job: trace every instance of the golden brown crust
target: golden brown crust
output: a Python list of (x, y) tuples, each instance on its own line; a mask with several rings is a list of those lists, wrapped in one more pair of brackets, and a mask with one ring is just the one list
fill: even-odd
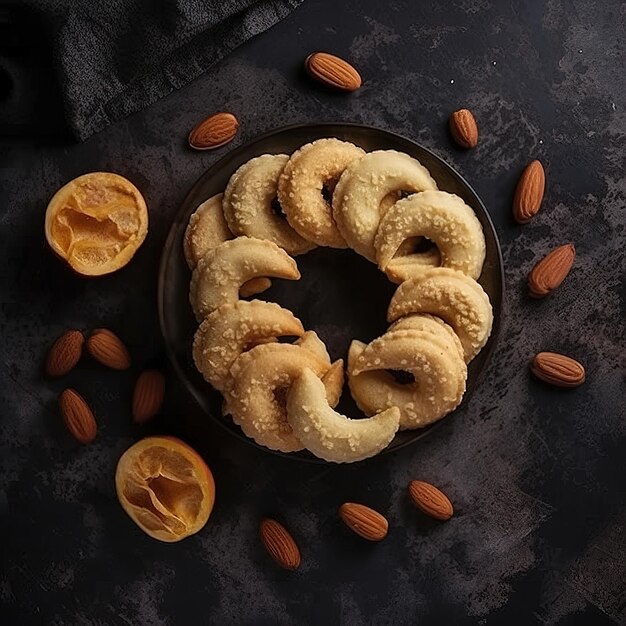
[(272, 449), (288, 452), (300, 450), (304, 447), (294, 434), (287, 421), (286, 406), (286, 398), (279, 392), (288, 390), (294, 379), (298, 377), (306, 367), (310, 369), (320, 378), (328, 369), (328, 365), (313, 353), (296, 345), (275, 343), (257, 346), (242, 354), (231, 367), (233, 382), (231, 388), (225, 393), (228, 409), (234, 422), (240, 426), (245, 434), (260, 444)]
[(388, 321), (392, 322), (406, 315), (417, 313), (428, 313), (440, 317), (450, 325), (458, 336), (464, 349), (466, 363), (470, 361), (485, 345), (490, 335), (493, 321), (492, 307), (488, 297), (479, 283), (462, 273), (448, 268), (431, 268), (423, 272), (416, 277), (402, 283), (395, 292), (388, 309)]
[(293, 229), (284, 217), (275, 213), (271, 203), (276, 199), (279, 177), (289, 158), (286, 154), (272, 155), (267, 154), (255, 158), (243, 164), (231, 177), (224, 193), (223, 207), (224, 215), (230, 229), (234, 234), (266, 239), (275, 243), (291, 255), (303, 254), (316, 246), (302, 237)]
[(268, 276), (296, 280), (301, 277), (295, 261), (282, 249), (270, 241), (247, 237), (239, 237), (230, 241), (224, 242), (208, 252), (199, 262), (193, 272), (190, 288), (190, 301), (199, 322), (211, 312), (223, 304), (236, 302), (239, 298), (241, 286), (251, 279)]
[(344, 463), (359, 461), (377, 454), (390, 443), (398, 429), (400, 412), (397, 407), (393, 407), (366, 419), (351, 419), (334, 411), (328, 404), (323, 384), (312, 370), (306, 369), (293, 382), (287, 397), (287, 419), (295, 434), (308, 450), (318, 457), (331, 462)]
[(355, 251), (370, 260), (375, 262), (376, 252), (374, 246), (374, 240), (383, 211), (385, 200), (391, 195), (401, 192), (415, 192), (438, 188), (436, 184), (425, 167), (415, 159), (406, 154), (391, 150), (369, 152), (361, 159), (352, 163), (343, 173), (335, 189), (333, 196), (333, 216), (339, 230), (350, 247)]
[(237, 358), (249, 348), (266, 341), (274, 341), (278, 337), (303, 335), (304, 330), (300, 321), (289, 311), (274, 303), (255, 300), (250, 302), (242, 301), (222, 305), (206, 317), (195, 333), (193, 348), (193, 356), (196, 367), (213, 387), (221, 391), (225, 390), (231, 382), (230, 369)]
[[(351, 392), (358, 406), (369, 416), (394, 406), (400, 409), (400, 429), (421, 428), (443, 417), (456, 408), (464, 395), (467, 369), (458, 351), (458, 346), (452, 341), (444, 327), (438, 333), (419, 330), (391, 330), (367, 345), (355, 341), (349, 349), (348, 376)], [(398, 383), (387, 370), (410, 372), (414, 376), (415, 382), (404, 384)]]
[(418, 254), (399, 254), (399, 248), (407, 239), (422, 236), (427, 238), (436, 245), (439, 255), (439, 265), (461, 271), (476, 280), (481, 274), (486, 248), (482, 227), (473, 210), (458, 196), (437, 190), (430, 190), (412, 195), (395, 203), (381, 219), (374, 242), (377, 254), (377, 260), (381, 270), (387, 271), (390, 263), (395, 262), (392, 268), (392, 277), (397, 278), (399, 274), (398, 269), (402, 269), (404, 280), (419, 273), (434, 260), (432, 253)]
[(365, 155), (363, 150), (351, 143), (332, 138), (323, 138), (303, 146), (290, 157), (280, 177), (278, 188), (278, 198), (290, 224), (301, 236), (318, 245), (336, 248), (346, 248), (347, 244), (339, 232), (332, 216), (332, 206), (323, 196), (324, 185), (333, 187), (348, 166)]

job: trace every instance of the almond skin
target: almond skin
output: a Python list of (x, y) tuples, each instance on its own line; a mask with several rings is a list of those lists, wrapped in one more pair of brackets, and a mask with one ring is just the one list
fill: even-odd
[(305, 69), (310, 76), (321, 83), (338, 90), (349, 92), (359, 89), (362, 83), (361, 77), (357, 70), (349, 63), (341, 58), (331, 54), (323, 52), (316, 52), (309, 55), (305, 61)]
[(542, 298), (546, 296), (560, 285), (571, 270), (576, 254), (574, 245), (570, 243), (560, 246), (548, 254), (535, 265), (528, 277), (528, 283), (529, 295), (533, 298)]
[(125, 370), (129, 368), (131, 363), (130, 355), (127, 349), (118, 336), (108, 329), (95, 329), (87, 340), (86, 345), (87, 351), (91, 356), (102, 364), (116, 370)]
[(146, 370), (141, 373), (136, 382), (134, 389), (132, 403), (132, 409), (133, 419), (136, 423), (143, 424), (153, 418), (159, 411), (163, 402), (165, 389), (165, 379), (162, 373), (157, 370)]
[(543, 199), (545, 187), (545, 171), (539, 160), (533, 160), (524, 170), (518, 182), (515, 193), (513, 204), (513, 215), (515, 220), (521, 224), (527, 223), (539, 210)]
[(339, 509), (339, 515), (342, 520), (350, 529), (363, 538), (370, 541), (376, 542), (380, 541), (386, 537), (388, 530), (388, 521), (382, 514), (362, 504), (348, 502), (341, 505)]
[(535, 356), (530, 365), (531, 371), (536, 377), (543, 381), (558, 387), (567, 388), (571, 388), (576, 387), (584, 383), (586, 377), (584, 368), (582, 364), (575, 360), (562, 354), (550, 352), (540, 352)]
[(45, 372), (48, 377), (59, 377), (65, 375), (74, 368), (80, 359), (82, 352), (85, 340), (82, 332), (78, 330), (68, 330), (59, 337), (54, 343), (50, 349), (45, 364)]
[(414, 480), (410, 482), (408, 489), (410, 497), (414, 504), (423, 512), (433, 518), (443, 521), (450, 519), (453, 514), (453, 508), (452, 504), (446, 495), (436, 487), (426, 482)]
[(236, 136), (239, 127), (239, 123), (237, 119), (233, 114), (225, 112), (220, 112), (210, 116), (203, 120), (193, 128), (189, 135), (188, 140), (190, 147), (197, 150), (209, 150), (218, 148), (230, 142)]
[(467, 109), (461, 109), (452, 113), (449, 120), (449, 126), (452, 137), (460, 147), (468, 149), (475, 147), (478, 142), (478, 129), (476, 121), (473, 114)]
[(301, 557), (299, 549), (292, 536), (280, 523), (273, 519), (267, 518), (261, 521), (259, 533), (261, 540), (268, 553), (280, 567), (292, 571), (299, 568), (301, 561)]
[(62, 417), (67, 428), (74, 438), (82, 444), (87, 444), (91, 442), (95, 439), (97, 432), (97, 424), (93, 413), (85, 401), (75, 390), (68, 388), (63, 391), (59, 397), (59, 406)]

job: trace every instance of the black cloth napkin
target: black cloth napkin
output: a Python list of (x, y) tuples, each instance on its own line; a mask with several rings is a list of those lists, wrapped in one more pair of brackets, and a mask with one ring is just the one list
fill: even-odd
[(52, 61), (62, 92), (66, 121), (78, 139), (84, 139), (115, 121), (152, 103), (200, 75), (243, 42), (271, 27), (297, 7), (304, 0), (27, 0), (20, 5), (34, 12), (52, 48)]

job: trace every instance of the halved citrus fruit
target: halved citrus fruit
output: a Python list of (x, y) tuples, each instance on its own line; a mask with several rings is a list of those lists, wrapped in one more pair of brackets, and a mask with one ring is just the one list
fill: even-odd
[(82, 275), (95, 276), (107, 274), (119, 269), (127, 264), (145, 239), (148, 228), (148, 213), (145, 201), (138, 189), (127, 179), (117, 174), (105, 172), (95, 172), (83, 175), (71, 181), (58, 190), (48, 204), (45, 217), (45, 236), (52, 250), (74, 270)]
[(115, 479), (118, 498), (125, 511), (142, 530), (155, 539), (166, 542), (179, 541), (197, 532), (206, 524), (213, 507), (215, 496), (215, 485), (211, 471), (198, 453), (186, 444), (172, 436), (146, 437), (132, 446), (122, 455), (117, 466)]

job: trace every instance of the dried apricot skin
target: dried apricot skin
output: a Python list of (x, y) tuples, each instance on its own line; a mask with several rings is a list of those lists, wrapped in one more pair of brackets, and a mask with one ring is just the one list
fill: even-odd
[(215, 496), (215, 485), (211, 471), (198, 453), (185, 443), (172, 436), (146, 437), (132, 446), (121, 457), (117, 466), (115, 479), (118, 498), (124, 510), (147, 535), (164, 542), (177, 542), (197, 532), (206, 524), (213, 507)]
[(117, 174), (106, 172), (93, 172), (75, 178), (57, 191), (48, 204), (45, 217), (45, 233), (47, 242), (55, 254), (79, 274), (87, 276), (97, 276), (111, 273), (126, 266), (145, 239), (148, 229), (148, 211), (144, 198), (136, 187), (125, 178)]

